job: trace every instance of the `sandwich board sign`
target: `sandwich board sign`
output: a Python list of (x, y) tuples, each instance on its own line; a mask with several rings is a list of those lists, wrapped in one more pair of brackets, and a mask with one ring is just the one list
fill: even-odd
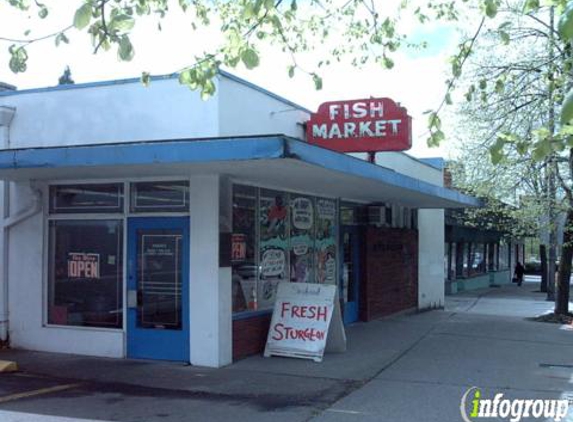
[(282, 282), (278, 286), (277, 294), (264, 354), (264, 357), (279, 356), (312, 359), (316, 362), (321, 362), (325, 351), (342, 352), (346, 351), (346, 338), (342, 321), (336, 285)]

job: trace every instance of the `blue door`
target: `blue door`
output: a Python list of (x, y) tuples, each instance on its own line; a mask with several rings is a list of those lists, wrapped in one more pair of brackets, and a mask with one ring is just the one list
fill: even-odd
[(359, 317), (360, 267), (360, 244), (359, 229), (355, 226), (342, 226), (341, 235), (341, 242), (342, 258), (341, 263), (342, 267), (341, 274), (341, 294), (343, 306), (343, 317), (345, 325), (358, 321)]
[(189, 361), (189, 219), (185, 217), (176, 217), (148, 218), (128, 218), (128, 262), (127, 303), (128, 307), (127, 318), (127, 355), (131, 358), (153, 359), (177, 361)]

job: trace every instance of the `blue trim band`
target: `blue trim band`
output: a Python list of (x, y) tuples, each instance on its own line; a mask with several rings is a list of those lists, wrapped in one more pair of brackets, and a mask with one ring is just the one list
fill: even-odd
[(360, 159), (316, 146), (282, 135), (230, 138), (168, 140), (164, 141), (106, 144), (83, 146), (68, 146), (7, 150), (0, 151), (0, 178), (2, 170), (9, 171), (29, 169), (81, 168), (85, 167), (198, 163), (267, 159), (291, 159), (329, 170), (372, 180), (390, 186), (458, 203), (463, 206), (480, 206), (481, 202), (475, 198), (401, 174), (390, 169), (369, 163)]
[(278, 137), (266, 137), (194, 140), (187, 140), (110, 144), (22, 149), (0, 151), (0, 169), (22, 169), (101, 166), (152, 164), (167, 164), (266, 159), (281, 158), (283, 154), (283, 140)]
[[(481, 206), (482, 204), (480, 200), (460, 193), (456, 191), (428, 183), (402, 174), (390, 169), (369, 163), (358, 158), (342, 154), (326, 149), (291, 139), (288, 142), (289, 153), (294, 157), (298, 158), (305, 162), (325, 168), (374, 180), (398, 187), (455, 202), (469, 206)], [(347, 159), (340, 158), (345, 156)]]

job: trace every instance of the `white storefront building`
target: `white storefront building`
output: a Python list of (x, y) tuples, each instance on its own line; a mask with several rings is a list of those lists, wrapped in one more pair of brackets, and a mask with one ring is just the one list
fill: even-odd
[[(0, 339), (17, 348), (119, 358), (149, 358), (184, 361), (197, 365), (220, 367), (261, 348), (277, 281), (327, 282), (339, 284), (346, 323), (367, 320), (397, 309), (384, 303), (383, 272), (368, 262), (368, 240), (377, 236), (375, 230), (393, 230), (396, 246), (372, 247), (376, 254), (404, 247), (400, 239), (410, 236), (417, 251), (405, 270), (417, 272), (406, 293), (411, 300), (391, 299), (402, 308), (434, 308), (444, 304), (444, 209), (478, 205), (476, 200), (442, 187), (442, 170), (402, 153), (379, 153), (377, 165), (306, 143), (304, 127), (310, 111), (225, 72), (217, 76), (217, 93), (207, 102), (169, 77), (155, 79), (146, 89), (136, 79), (17, 91), (8, 89), (0, 91), (0, 167), (2, 214), (0, 293)], [(310, 224), (302, 229), (290, 220), (299, 206), (308, 207)]]

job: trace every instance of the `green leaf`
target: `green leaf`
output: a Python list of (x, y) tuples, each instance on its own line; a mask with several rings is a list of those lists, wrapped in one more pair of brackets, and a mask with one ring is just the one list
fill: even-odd
[(489, 149), (492, 164), (496, 165), (500, 163), (504, 156), (503, 150), (506, 143), (507, 136), (501, 134), (496, 140), (496, 141)]
[(146, 72), (142, 72), (141, 79), (142, 84), (146, 87), (150, 87), (149, 86), (151, 82), (151, 77), (150, 73)]
[(275, 8), (275, 1), (273, 0), (264, 0), (264, 5), (265, 9), (269, 11)]
[(63, 33), (59, 33), (55, 38), (55, 45), (58, 46), (63, 42), (64, 43), (68, 44), (69, 42), (69, 40), (67, 36), (62, 32)]
[(38, 15), (41, 19), (45, 19), (48, 16), (49, 12), (49, 11), (46, 6), (42, 4), (38, 4), (38, 5), (40, 8), (39, 12), (38, 10)]
[(451, 59), (452, 73), (454, 77), (458, 77), (461, 76), (462, 70), (461, 63), (458, 57), (456, 56)]
[(560, 129), (559, 132), (560, 135), (573, 135), (573, 126), (568, 124), (563, 124)]
[(390, 58), (385, 55), (382, 58), (382, 64), (384, 68), (388, 69), (392, 69), (394, 66), (394, 61)]
[(132, 43), (127, 35), (123, 35), (120, 39), (118, 49), (118, 56), (120, 60), (125, 61), (131, 61), (134, 56), (134, 51)]
[(540, 4), (539, 0), (526, 0), (525, 4), (524, 5), (524, 9), (523, 9), (526, 14), (536, 10), (539, 9), (540, 5)]
[(487, 17), (492, 18), (494, 18), (497, 14), (498, 8), (498, 4), (496, 0), (484, 0), (483, 5), (484, 6), (482, 6)]
[(241, 54), (241, 59), (248, 70), (252, 69), (258, 66), (260, 62), (260, 60), (258, 54), (253, 48), (249, 47), (246, 47)]
[(288, 74), (289, 78), (293, 78), (295, 73), (295, 66), (289, 66), (288, 70)]
[(323, 81), (321, 77), (316, 74), (313, 74), (313, 80), (315, 87), (316, 90), (321, 90), (323, 86)]
[(452, 99), (451, 98), (451, 94), (449, 93), (447, 93), (445, 97), (445, 103), (448, 105), (452, 105), (453, 103)]
[(27, 63), (28, 55), (26, 50), (23, 46), (18, 48), (16, 45), (11, 45), (9, 48), (9, 52), (11, 55), (9, 62), (9, 67), (13, 73), (19, 73), (27, 71)]
[(567, 94), (562, 104), (560, 119), (562, 125), (569, 124), (573, 118), (573, 88)]
[(558, 23), (558, 32), (561, 38), (566, 41), (573, 39), (573, 8), (567, 8), (564, 12), (560, 17)]
[(254, 18), (257, 16), (254, 5), (255, 4), (250, 1), (248, 1), (245, 5), (243, 9), (243, 17), (247, 20)]
[(505, 84), (503, 80), (502, 79), (498, 79), (495, 84), (495, 91), (497, 94), (501, 94), (504, 92), (505, 88)]
[(186, 12), (188, 8), (189, 4), (188, 5), (188, 0), (179, 0), (179, 5), (183, 12)]
[(499, 31), (499, 35), (502, 42), (502, 44), (507, 45), (510, 43), (510, 37), (508, 33), (504, 31)]
[(490, 149), (490, 155), (492, 164), (496, 165), (500, 163), (501, 162), (503, 158), (503, 153), (502, 155), (501, 151), (491, 148)]
[(441, 129), (441, 120), (436, 112), (432, 112), (429, 114), (428, 121), (428, 127), (431, 132), (433, 129), (437, 129), (437, 130)]
[(183, 85), (185, 85), (191, 88), (192, 89), (196, 89), (196, 87), (192, 87), (196, 82), (197, 81), (196, 74), (196, 70), (194, 69), (187, 69), (180, 72), (179, 77), (179, 83)]
[(92, 16), (92, 6), (88, 3), (84, 3), (81, 7), (76, 10), (74, 17), (74, 26), (79, 30), (81, 30), (88, 26), (91, 20)]
[(214, 94), (216, 89), (215, 86), (214, 82), (210, 79), (209, 79), (205, 81), (201, 91), (201, 99), (205, 101), (209, 99)]
[(519, 154), (523, 156), (524, 155), (527, 153), (528, 149), (528, 143), (526, 142), (520, 142), (516, 143), (516, 149)]
[(532, 155), (533, 160), (539, 162), (544, 160), (548, 155), (552, 153), (553, 149), (552, 147), (552, 143), (550, 139), (546, 139), (536, 143), (533, 150)]
[(437, 131), (431, 134), (430, 138), (428, 138), (427, 143), (428, 146), (432, 148), (434, 147), (438, 147), (440, 144), (445, 138), (445, 134), (440, 130)]
[(113, 18), (109, 24), (109, 30), (125, 31), (126, 32), (132, 30), (135, 24), (134, 18), (126, 14), (119, 14)]

